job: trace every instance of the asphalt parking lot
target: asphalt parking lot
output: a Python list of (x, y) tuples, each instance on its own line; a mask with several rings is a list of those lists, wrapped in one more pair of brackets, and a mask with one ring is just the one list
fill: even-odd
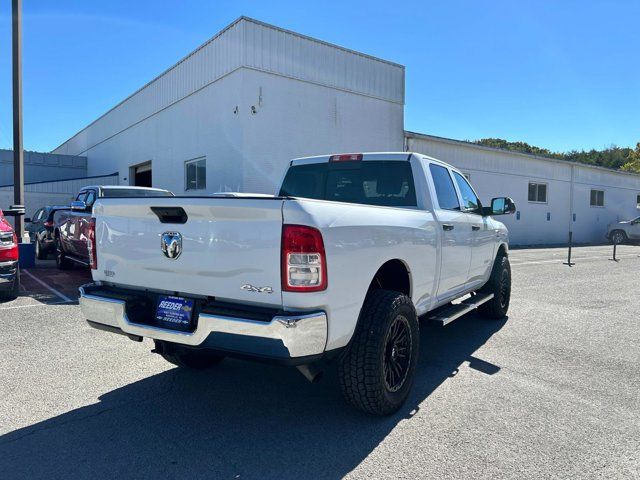
[(618, 250), (619, 262), (609, 261), (611, 247), (574, 248), (575, 267), (562, 266), (566, 249), (512, 250), (513, 294), (509, 320), (496, 322), (469, 315), (443, 328), (422, 324), (421, 357), (416, 384), (406, 407), (388, 419), (371, 417), (345, 405), (331, 373), (321, 383), (310, 385), (296, 370), (231, 360), (208, 372), (179, 371), (151, 352), (152, 342), (137, 343), (87, 327), (76, 303), (76, 287), (90, 279), (86, 270), (60, 274), (51, 265), (41, 266), (24, 275), (25, 296), (0, 306), (0, 478), (26, 478), (227, 478), (231, 479), (370, 478), (640, 478), (640, 358), (639, 297), (640, 247), (624, 246)]

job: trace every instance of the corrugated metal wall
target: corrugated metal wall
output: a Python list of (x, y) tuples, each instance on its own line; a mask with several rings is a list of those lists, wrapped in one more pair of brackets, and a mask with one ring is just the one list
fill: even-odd
[[(519, 245), (561, 244), (567, 241), (569, 229), (573, 232), (574, 241), (580, 243), (596, 243), (605, 241), (608, 223), (638, 217), (637, 198), (640, 193), (640, 176), (510, 152), (481, 147), (470, 143), (411, 133), (407, 133), (406, 142), (407, 150), (425, 154), (452, 164), (470, 176), (471, 182), (483, 202), (487, 202), (494, 196), (510, 196), (516, 203), (518, 214), (499, 218), (509, 227), (512, 244)], [(547, 202), (530, 202), (528, 198), (528, 186), (530, 182), (547, 184)], [(590, 206), (590, 189), (605, 190), (605, 207)], [(573, 209), (571, 209), (571, 193), (573, 189)]]
[(242, 66), (288, 77), (354, 92), (397, 103), (404, 103), (404, 67), (355, 52), (243, 17), (229, 26), (199, 48), (139, 90), (56, 149), (54, 153), (81, 155), (99, 143), (190, 95)]
[(404, 67), (366, 55), (339, 47), (289, 31), (275, 28), (269, 25), (253, 21), (243, 22), (245, 43), (244, 66), (293, 78), (367, 95), (396, 103), (404, 104)]
[[(90, 185), (118, 185), (119, 181), (118, 175), (110, 175), (97, 177), (35, 183), (25, 185), (25, 205), (27, 216), (31, 216), (34, 211), (46, 205), (67, 205), (75, 197), (77, 193), (82, 187)], [(9, 207), (13, 202), (13, 186), (0, 187), (0, 209)]]

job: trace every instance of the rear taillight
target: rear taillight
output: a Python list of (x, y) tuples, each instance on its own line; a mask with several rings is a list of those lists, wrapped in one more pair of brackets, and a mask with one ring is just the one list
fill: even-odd
[(329, 158), (329, 162), (335, 162), (356, 161), (360, 161), (364, 158), (362, 154), (341, 154), (339, 155), (333, 155)]
[(327, 272), (324, 245), (321, 233), (315, 228), (297, 225), (284, 225), (282, 237), (282, 291), (305, 292), (321, 291), (327, 289)]
[(97, 268), (97, 262), (96, 239), (96, 221), (94, 217), (89, 220), (88, 233), (88, 248), (89, 258), (91, 269), (96, 270)]
[(17, 238), (15, 233), (3, 234), (5, 235), (0, 234), (0, 262), (13, 261), (17, 261), (19, 257), (18, 250)]

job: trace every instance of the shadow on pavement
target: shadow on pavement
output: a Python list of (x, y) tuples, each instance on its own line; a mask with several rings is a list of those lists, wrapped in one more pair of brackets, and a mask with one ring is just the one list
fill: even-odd
[[(214, 370), (195, 372), (172, 369), (102, 395), (96, 404), (80, 408), (0, 437), (0, 469), (4, 478), (239, 478), (243, 479), (286, 478), (339, 478), (351, 471), (368, 456), (402, 419), (409, 421), (421, 402), (448, 378), (454, 375), (463, 362), (469, 361), (471, 367), (488, 374), (495, 374), (500, 368), (471, 355), (504, 325), (504, 321), (487, 321), (468, 315), (443, 329), (422, 323), (421, 356), (413, 392), (404, 408), (394, 416), (379, 419), (362, 413), (343, 403), (335, 376), (328, 372), (322, 383), (311, 385), (294, 369), (228, 360)], [(96, 367), (87, 364), (87, 372)]]

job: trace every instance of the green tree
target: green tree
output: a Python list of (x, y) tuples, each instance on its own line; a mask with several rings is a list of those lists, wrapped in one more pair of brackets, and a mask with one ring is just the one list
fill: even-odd
[(621, 170), (640, 174), (640, 142), (638, 142), (636, 146), (635, 150), (631, 151), (631, 152), (628, 158), (628, 162), (624, 164), (621, 168)]
[(492, 138), (478, 139), (474, 143), (485, 146), (558, 159), (598, 166), (611, 169), (628, 171), (640, 173), (640, 143), (637, 145), (635, 150), (627, 147), (619, 147), (612, 145), (601, 150), (592, 149), (588, 151), (553, 152), (547, 149), (530, 145), (524, 142), (510, 142), (504, 139)]

